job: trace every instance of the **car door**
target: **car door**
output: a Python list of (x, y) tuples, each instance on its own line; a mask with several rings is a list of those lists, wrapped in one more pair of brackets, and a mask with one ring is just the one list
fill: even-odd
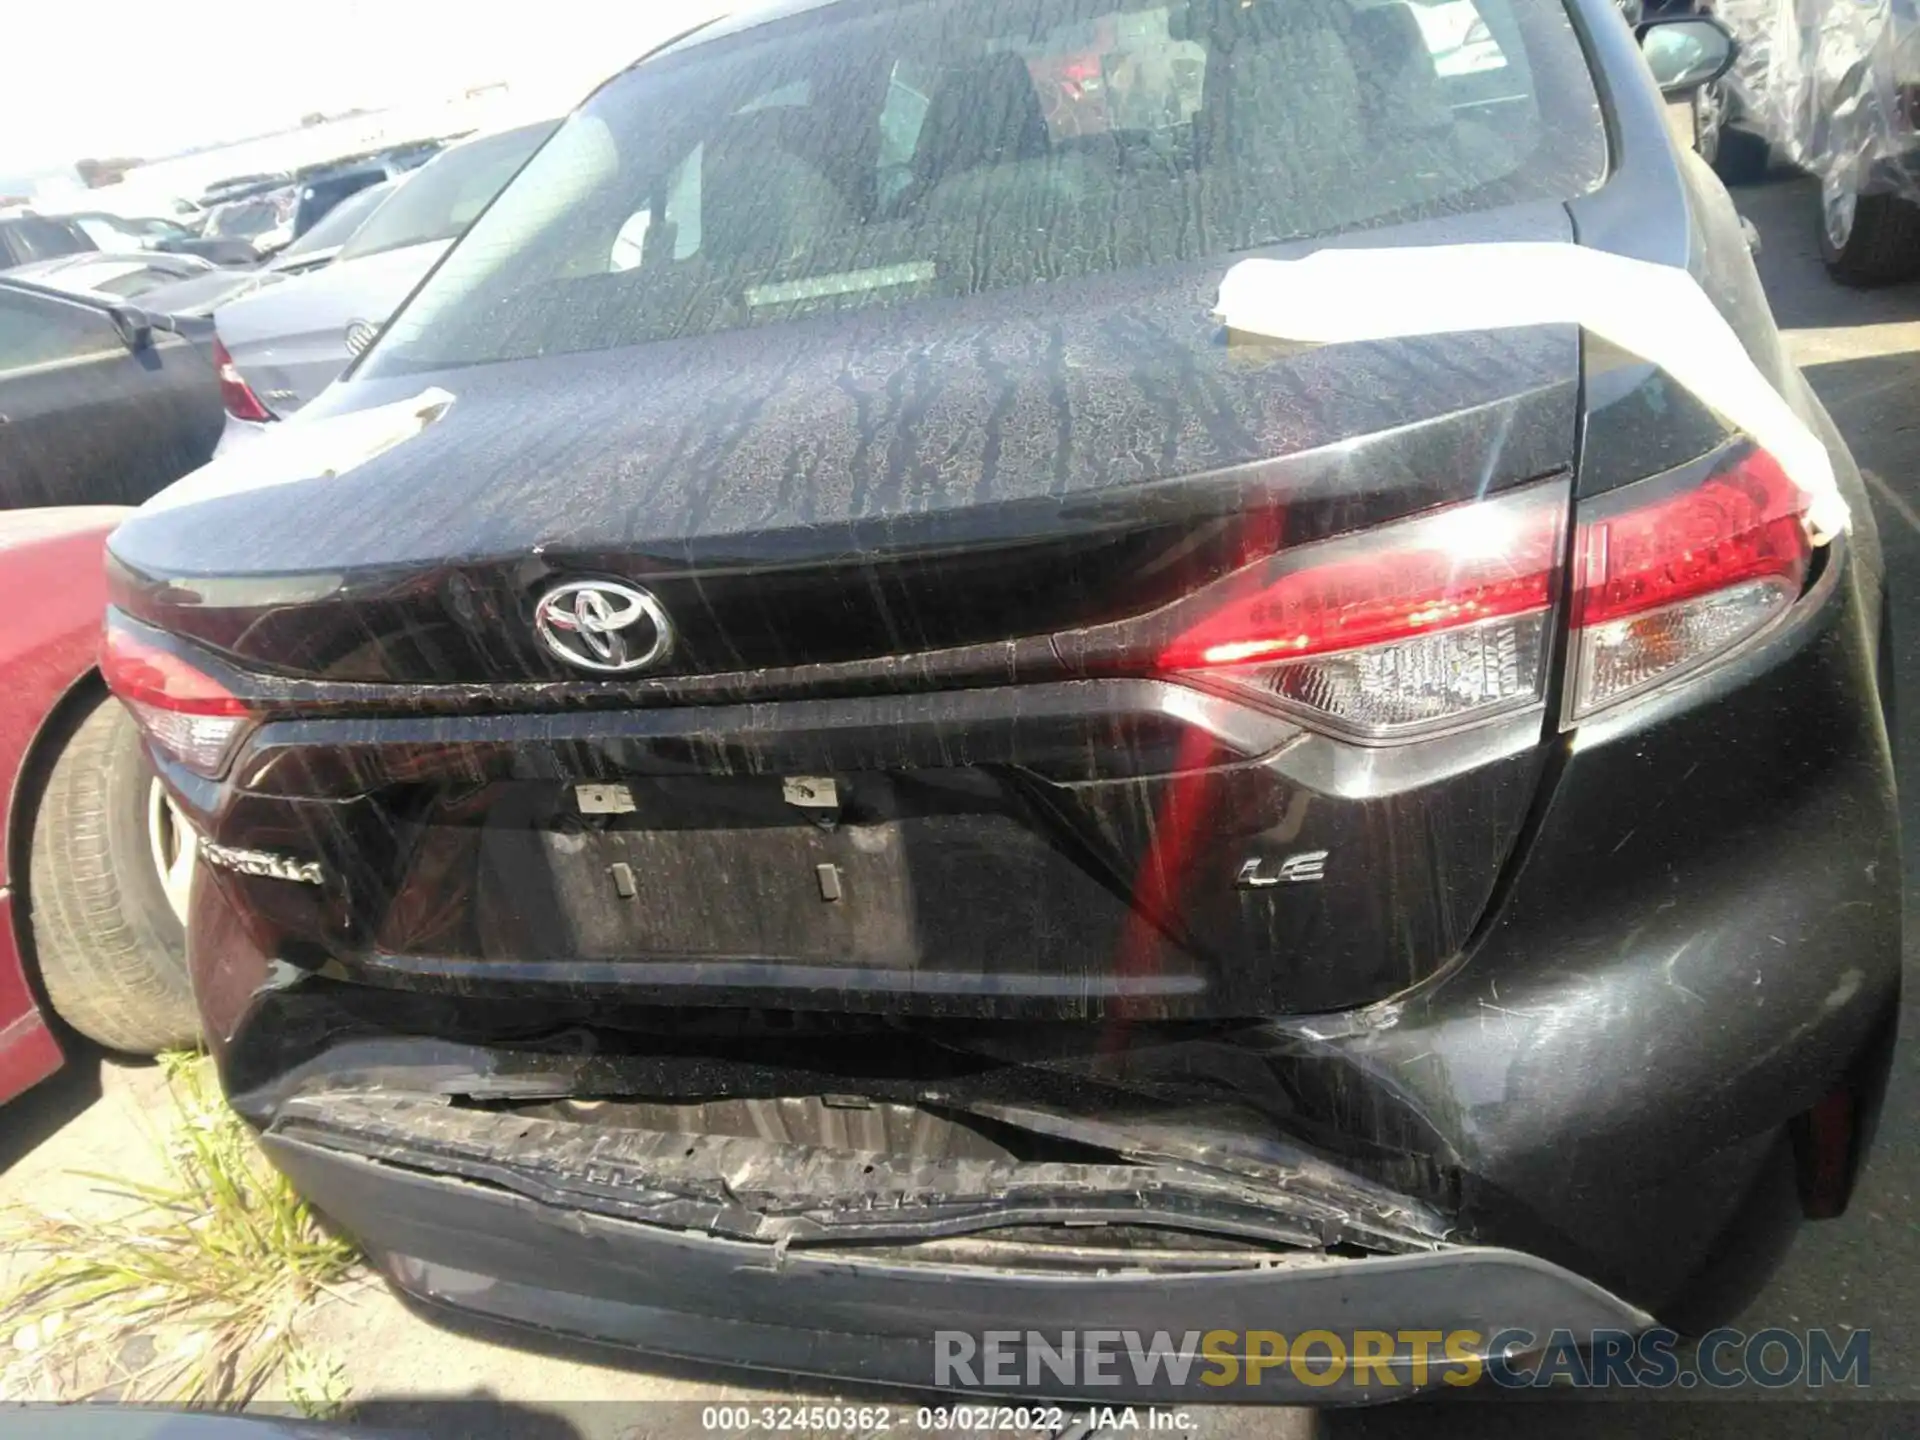
[(217, 386), (206, 360), (179, 337), (155, 330), (149, 344), (130, 346), (105, 306), (22, 287), (0, 286), (0, 508), (56, 504), (137, 504), (210, 456), (222, 422)]

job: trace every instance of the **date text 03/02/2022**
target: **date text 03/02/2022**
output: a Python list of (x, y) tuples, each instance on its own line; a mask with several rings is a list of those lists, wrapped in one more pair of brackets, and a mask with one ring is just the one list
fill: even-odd
[[(1059, 1404), (1003, 1405), (976, 1403), (907, 1406), (816, 1404), (734, 1405), (705, 1406), (701, 1413), (702, 1430), (710, 1433), (785, 1432), (875, 1434), (896, 1429), (941, 1433), (1004, 1432), (1024, 1435), (1056, 1434), (1065, 1428), (1074, 1413)], [(1133, 1407), (1110, 1407), (1100, 1429), (1146, 1429), (1184, 1432), (1192, 1427), (1187, 1411), (1137, 1410)]]

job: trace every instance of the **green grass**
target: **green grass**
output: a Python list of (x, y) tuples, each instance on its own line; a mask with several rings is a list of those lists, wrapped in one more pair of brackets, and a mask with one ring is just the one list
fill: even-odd
[(104, 1219), (17, 1211), (3, 1238), (17, 1254), (35, 1254), (30, 1270), (0, 1305), (0, 1320), (11, 1333), (34, 1324), (49, 1363), (69, 1362), (84, 1372), (86, 1354), (124, 1355), (129, 1342), (146, 1336), (155, 1358), (108, 1380), (121, 1400), (242, 1406), (276, 1380), (290, 1400), (313, 1413), (337, 1410), (347, 1396), (340, 1371), (302, 1348), (295, 1333), (302, 1312), (349, 1274), (357, 1258), (350, 1244), (326, 1232), (284, 1178), (266, 1163), (250, 1133), (220, 1097), (208, 1060), (196, 1054), (161, 1056), (175, 1108), (164, 1143), (167, 1178), (153, 1186), (95, 1174), (83, 1176), (119, 1207)]

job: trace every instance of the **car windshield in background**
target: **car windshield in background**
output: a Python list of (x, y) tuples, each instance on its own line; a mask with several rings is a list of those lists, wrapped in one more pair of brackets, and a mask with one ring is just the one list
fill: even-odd
[(939, 0), (881, 9), (814, 11), (673, 50), (614, 79), (569, 120), (388, 328), (361, 368), (368, 377), (552, 352), (599, 349), (786, 319), (820, 311), (1017, 286), (1218, 255), (1375, 224), (1582, 193), (1603, 179), (1608, 151), (1595, 91), (1563, 6), (1543, 0), (1452, 0), (1432, 6), (1375, 0)]
[(278, 259), (284, 261), (322, 249), (342, 246), (397, 188), (399, 181), (387, 181), (358, 191), (338, 203), (307, 231), (279, 252)]
[(4, 242), (0, 242), (0, 269), (11, 263), (22, 263), (86, 251), (97, 246), (76, 228), (40, 216), (23, 215), (0, 220), (0, 231), (4, 231)]
[(337, 259), (346, 261), (403, 247), (451, 239), (462, 234), (555, 127), (543, 123), (493, 135), (448, 150), (411, 175), (403, 191), (371, 218), (342, 249)]
[(74, 216), (68, 218), (101, 250), (125, 250), (138, 248), (147, 237), (134, 227), (103, 216)]
[(205, 233), (212, 238), (237, 239), (252, 239), (275, 229), (286, 217), (291, 207), (292, 191), (286, 190), (261, 197), (227, 204), (216, 209), (208, 222)]
[(339, 174), (333, 174), (309, 180), (300, 187), (298, 204), (299, 228), (307, 228), (328, 214), (344, 200), (370, 187), (384, 182), (387, 177), (385, 170), (368, 168)]

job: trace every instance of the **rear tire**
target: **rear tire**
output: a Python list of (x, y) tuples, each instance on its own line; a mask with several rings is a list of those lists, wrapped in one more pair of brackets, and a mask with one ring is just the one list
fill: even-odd
[[(113, 1050), (144, 1054), (194, 1043), (199, 1032), (186, 963), (184, 925), (173, 907), (157, 853), (163, 833), (155, 828), (155, 777), (132, 719), (118, 702), (102, 696), (74, 726), (51, 766), (35, 815), (30, 854), (30, 913), (40, 977), (55, 1013), (81, 1033)], [(182, 826), (176, 834), (188, 857), (172, 865), (175, 881), (191, 861), (192, 834)]]
[(1821, 245), (1823, 261), (1833, 278), (1844, 285), (1863, 288), (1898, 283), (1920, 275), (1920, 207), (1888, 194), (1854, 195), (1845, 190), (1845, 181), (1826, 180), (1822, 184)]

